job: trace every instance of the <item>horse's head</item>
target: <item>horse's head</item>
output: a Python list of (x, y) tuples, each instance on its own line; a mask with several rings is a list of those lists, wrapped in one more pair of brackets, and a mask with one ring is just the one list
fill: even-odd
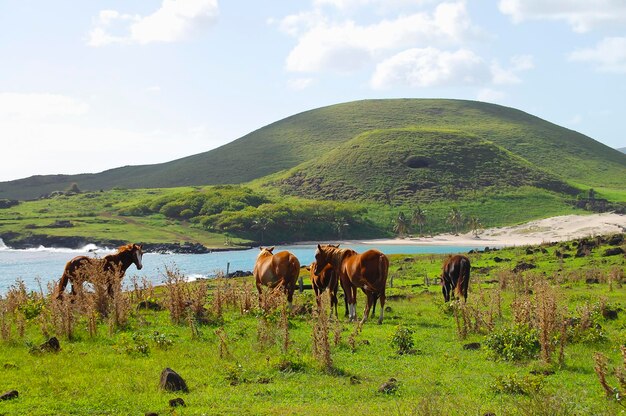
[(133, 262), (136, 266), (138, 270), (141, 270), (143, 266), (142, 265), (142, 255), (143, 257), (142, 245), (138, 244), (133, 244), (131, 249), (132, 259)]
[(336, 249), (339, 245), (333, 246), (335, 245), (322, 245), (318, 244), (315, 253), (315, 261), (312, 265), (312, 269), (314, 274), (319, 276), (326, 265), (330, 263), (331, 255), (331, 249)]
[(259, 253), (257, 257), (258, 258), (262, 257), (269, 256), (273, 255), (274, 246), (270, 247), (259, 247), (260, 252)]

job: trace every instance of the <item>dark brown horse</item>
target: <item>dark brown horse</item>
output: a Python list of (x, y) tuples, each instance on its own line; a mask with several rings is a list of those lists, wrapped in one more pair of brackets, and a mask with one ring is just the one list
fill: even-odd
[(337, 294), (338, 288), (338, 277), (331, 264), (328, 264), (323, 268), (319, 274), (315, 274), (316, 262), (312, 262), (310, 266), (306, 269), (310, 271), (310, 277), (313, 289), (315, 293), (318, 307), (321, 307), (321, 301), (320, 296), (328, 289), (330, 301), (331, 317), (334, 307), (335, 316), (338, 316), (337, 308), (338, 302)]
[[(57, 298), (61, 298), (68, 283), (71, 283), (71, 293), (76, 294), (77, 284), (82, 290), (82, 284), (89, 281), (94, 277), (89, 275), (92, 273), (101, 273), (105, 275), (107, 286), (107, 292), (111, 297), (113, 294), (113, 284), (121, 281), (126, 271), (131, 264), (135, 264), (138, 270), (142, 270), (142, 257), (143, 253), (141, 245), (133, 244), (128, 244), (118, 248), (117, 252), (106, 256), (102, 258), (96, 258), (85, 256), (78, 256), (69, 261), (66, 265), (57, 289)], [(116, 272), (118, 276), (113, 276)]]
[(442, 276), (442, 290), (445, 301), (446, 302), (450, 301), (451, 294), (454, 289), (455, 295), (459, 300), (462, 296), (467, 301), (467, 294), (470, 276), (470, 269), (471, 267), (469, 258), (463, 255), (454, 255), (447, 258), (443, 265)]
[(389, 260), (382, 252), (373, 249), (360, 254), (350, 249), (342, 249), (332, 246), (318, 244), (315, 254), (316, 266), (314, 272), (318, 275), (329, 263), (338, 274), (348, 305), (350, 320), (356, 320), (356, 288), (361, 288), (367, 298), (362, 323), (367, 320), (371, 306), (375, 304), (376, 300), (380, 298), (381, 309), (378, 324), (382, 323), (384, 315), (385, 293), (389, 264)]
[(300, 271), (300, 263), (296, 256), (287, 251), (282, 251), (276, 254), (273, 254), (274, 247), (266, 248), (260, 247), (260, 252), (257, 257), (253, 272), (256, 282), (256, 286), (260, 296), (262, 292), (262, 285), (266, 286), (272, 289), (281, 286), (283, 290), (287, 295), (288, 305), (291, 309), (292, 304), (293, 294)]

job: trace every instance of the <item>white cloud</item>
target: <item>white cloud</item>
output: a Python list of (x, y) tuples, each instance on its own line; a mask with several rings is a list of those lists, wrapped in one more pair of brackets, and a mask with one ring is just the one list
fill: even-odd
[(565, 21), (577, 32), (584, 33), (596, 28), (608, 25), (620, 26), (626, 24), (626, 1), (622, 0), (508, 0), (500, 0), (499, 8), (502, 13), (511, 16), (512, 20), (517, 23), (527, 20), (560, 20)]
[(452, 3), (440, 3), (431, 14), (422, 12), (399, 16), (394, 19), (387, 19), (368, 25), (361, 25), (352, 20), (333, 21), (328, 17), (319, 17), (312, 23), (304, 18), (306, 14), (288, 16), (282, 20), (280, 26), (285, 32), (297, 37), (299, 41), (288, 55), (286, 64), (287, 70), (297, 72), (312, 72), (328, 70), (342, 72), (353, 71), (377, 60), (382, 56), (408, 48), (419, 46), (438, 46), (455, 45), (477, 36), (479, 31), (471, 23), (464, 0)]
[[(145, 16), (134, 16), (126, 14), (122, 14), (115, 10), (105, 10), (101, 11), (93, 29), (89, 33), (88, 45), (96, 47), (115, 43), (126, 44), (146, 44), (154, 42), (174, 42), (186, 39), (195, 32), (207, 26), (214, 24), (217, 19), (219, 12), (217, 0), (163, 0), (161, 7), (152, 14)], [(121, 36), (112, 34), (114, 23), (124, 23)]]
[(0, 93), (0, 120), (11, 120), (15, 119), (28, 120), (36, 120), (59, 117), (70, 116), (78, 116), (87, 113), (89, 108), (88, 104), (74, 98), (63, 95), (44, 93), (6, 93)]
[(501, 91), (488, 88), (484, 88), (478, 91), (477, 100), (487, 102), (501, 102), (505, 97), (505, 93)]
[[(431, 48), (412, 48), (399, 53), (379, 63), (370, 81), (370, 85), (376, 89), (380, 89), (394, 86), (422, 87), (444, 86), (476, 86), (516, 84), (522, 82), (518, 75), (519, 72), (533, 68), (532, 56), (512, 56), (509, 68), (503, 68), (497, 61), (489, 64), (471, 50), (465, 49), (459, 49), (453, 52)], [(496, 94), (495, 90), (483, 90), (483, 94)]]
[(569, 56), (569, 60), (574, 61), (591, 63), (598, 70), (602, 72), (609, 72), (622, 73), (626, 72), (626, 37), (610, 37), (602, 40), (593, 48), (582, 49), (572, 52)]
[(498, 62), (494, 62), (491, 66), (492, 82), (497, 85), (514, 84), (522, 83), (522, 81), (518, 75), (521, 72), (534, 68), (533, 56), (527, 55), (522, 55), (520, 56), (515, 56), (510, 59), (510, 66), (507, 68), (503, 68)]
[(379, 9), (385, 10), (387, 9), (400, 7), (409, 5), (414, 6), (421, 3), (428, 3), (434, 0), (314, 0), (313, 2), (314, 6), (319, 7), (327, 6), (335, 8), (339, 10), (348, 10), (374, 6)]
[(490, 75), (488, 67), (483, 60), (472, 51), (460, 49), (455, 52), (442, 51), (434, 48), (413, 48), (401, 52), (378, 64), (374, 74), (371, 79), (370, 84), (373, 88), (378, 89), (394, 86), (423, 87), (428, 87), (444, 85), (480, 85), (489, 81)]
[(293, 79), (289, 79), (287, 83), (288, 83), (288, 87), (292, 90), (296, 91), (300, 91), (305, 89), (310, 86), (313, 82), (313, 78), (297, 78)]

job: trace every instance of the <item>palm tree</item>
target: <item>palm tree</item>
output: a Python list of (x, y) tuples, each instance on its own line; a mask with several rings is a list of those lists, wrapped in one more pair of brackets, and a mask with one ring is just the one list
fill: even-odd
[(264, 241), (264, 233), (274, 221), (272, 219), (264, 217), (259, 217), (259, 218), (253, 221), (253, 223), (252, 228), (260, 231), (260, 244), (262, 245)]
[(398, 234), (398, 236), (402, 236), (407, 233), (409, 227), (409, 222), (403, 212), (399, 212), (399, 213), (396, 219), (392, 230)]
[(471, 216), (468, 221), (468, 225), (470, 228), (472, 232), (475, 237), (478, 237), (479, 231), (479, 230), (483, 228), (479, 218), (475, 217), (476, 216)]
[(426, 211), (422, 210), (419, 206), (413, 211), (411, 219), (411, 225), (418, 225), (419, 229), (419, 235), (422, 235), (423, 226), (425, 225), (426, 221)]
[(463, 218), (461, 213), (458, 208), (454, 207), (453, 207), (449, 214), (448, 213), (447, 222), (450, 224), (454, 226), (455, 231), (455, 235), (458, 235), (460, 226), (463, 224)]
[(333, 225), (336, 231), (337, 231), (338, 237), (340, 239), (342, 239), (343, 233), (345, 229), (349, 227), (349, 225), (345, 219), (345, 218), (341, 217), (334, 219)]

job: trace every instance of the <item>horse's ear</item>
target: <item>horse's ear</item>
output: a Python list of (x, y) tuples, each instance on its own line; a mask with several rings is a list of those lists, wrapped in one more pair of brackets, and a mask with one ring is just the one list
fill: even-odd
[(270, 252), (272, 252), (275, 248), (275, 246), (271, 246), (273, 247), (271, 247), (266, 249)]
[(263, 248), (262, 246), (261, 246), (259, 246), (259, 250), (261, 250), (262, 252)]
[(322, 248), (320, 244), (318, 242), (317, 246), (318, 250), (322, 250)]

